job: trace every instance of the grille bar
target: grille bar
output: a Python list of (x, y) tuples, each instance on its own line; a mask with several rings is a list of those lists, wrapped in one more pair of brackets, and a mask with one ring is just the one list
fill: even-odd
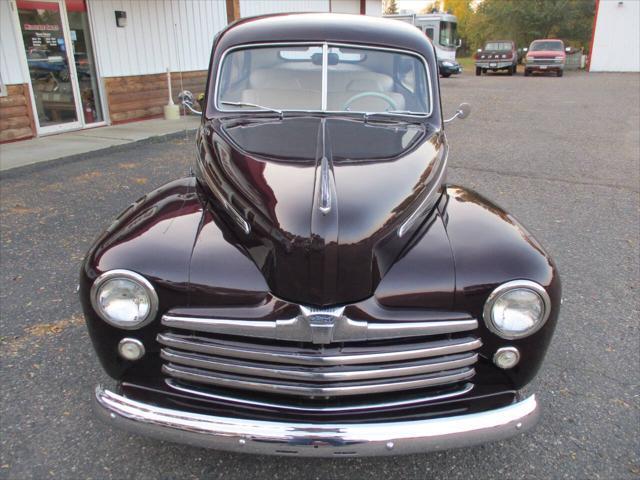
[(472, 365), (477, 362), (477, 354), (473, 353), (449, 357), (442, 357), (415, 362), (371, 367), (365, 367), (359, 366), (346, 368), (342, 367), (292, 367), (270, 364), (259, 364), (189, 353), (184, 353), (169, 349), (163, 349), (160, 355), (163, 359), (174, 364), (204, 369), (217, 372), (240, 374), (240, 375), (312, 382), (347, 381), (363, 380), (407, 376), (431, 373), (460, 368)]
[(258, 407), (297, 412), (314, 413), (332, 413), (355, 412), (366, 410), (402, 407), (406, 407), (458, 397), (471, 391), (475, 385), (471, 383), (465, 383), (460, 388), (444, 393), (439, 393), (428, 395), (415, 395), (409, 398), (397, 399), (381, 402), (359, 403), (346, 403), (342, 402), (337, 406), (300, 405), (287, 402), (283, 400), (278, 402), (255, 398), (255, 396), (247, 397), (240, 395), (226, 395), (222, 393), (203, 389), (181, 383), (170, 378), (165, 380), (166, 384), (175, 390), (188, 394), (200, 396), (214, 400), (250, 407)]
[(559, 65), (562, 63), (559, 61), (557, 61), (553, 58), (534, 58), (533, 61), (534, 64), (543, 65)]
[(456, 354), (472, 351), (480, 347), (482, 343), (480, 339), (469, 337), (456, 339), (426, 342), (405, 346), (399, 346), (393, 350), (376, 350), (372, 348), (364, 349), (359, 353), (342, 351), (337, 349), (313, 352), (309, 350), (283, 349), (270, 348), (264, 345), (242, 343), (220, 342), (211, 339), (171, 333), (162, 333), (157, 335), (157, 341), (164, 346), (211, 355), (261, 361), (266, 362), (318, 366), (366, 364), (388, 362), (394, 362)]
[[(193, 331), (247, 337), (294, 341), (308, 341), (314, 337), (314, 326), (303, 314), (290, 319), (272, 321), (190, 317), (165, 314), (162, 318), (162, 324), (169, 327)], [(458, 320), (416, 321), (410, 322), (372, 322), (353, 320), (340, 314), (343, 309), (339, 309), (339, 313), (334, 312), (330, 315), (325, 315), (332, 328), (331, 342), (360, 341), (402, 338), (421, 336), (426, 336), (462, 332), (476, 329), (479, 323), (473, 318)]]
[(328, 397), (369, 394), (413, 389), (436, 386), (465, 381), (473, 377), (475, 373), (474, 368), (462, 368), (441, 373), (418, 376), (406, 377), (398, 381), (378, 381), (357, 383), (353, 382), (336, 383), (322, 386), (302, 383), (288, 383), (272, 381), (266, 382), (260, 378), (231, 376), (188, 367), (184, 367), (172, 364), (164, 364), (162, 369), (165, 374), (177, 379), (222, 387), (310, 397)]

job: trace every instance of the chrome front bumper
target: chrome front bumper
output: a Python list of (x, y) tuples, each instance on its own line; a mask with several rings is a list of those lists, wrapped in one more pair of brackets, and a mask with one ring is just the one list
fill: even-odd
[(476, 62), (475, 65), (477, 67), (487, 69), (498, 69), (507, 68), (513, 65), (513, 61), (509, 60), (511, 61), (488, 62)]
[(540, 414), (539, 407), (534, 395), (505, 407), (485, 412), (440, 418), (397, 422), (377, 422), (354, 424), (330, 424), (296, 423), (252, 420), (200, 414), (164, 408), (132, 400), (98, 386), (95, 392), (95, 407), (97, 415), (106, 422), (131, 432), (150, 436), (169, 441), (216, 449), (259, 454), (326, 457), (395, 455), (456, 448), (500, 440), (532, 428), (538, 421)]

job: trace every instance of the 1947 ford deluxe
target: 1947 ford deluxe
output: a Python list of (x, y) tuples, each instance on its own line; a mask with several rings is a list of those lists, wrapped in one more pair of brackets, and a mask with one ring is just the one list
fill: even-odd
[[(560, 303), (560, 281), (553, 262), (536, 240), (512, 216), (474, 191), (444, 183), (449, 152), (440, 100), (436, 58), (430, 41), (412, 26), (390, 20), (335, 14), (294, 14), (247, 19), (232, 24), (215, 37), (196, 148), (194, 174), (166, 184), (131, 204), (93, 244), (81, 267), (80, 296), (92, 342), (104, 369), (115, 381), (115, 388), (96, 387), (95, 400), (97, 415), (115, 426), (169, 440), (220, 449), (269, 454), (320, 456), (385, 455), (443, 449), (502, 439), (531, 428), (540, 416), (536, 397), (518, 393), (537, 373), (553, 334)], [(466, 116), (468, 107), (462, 105), (455, 116)]]

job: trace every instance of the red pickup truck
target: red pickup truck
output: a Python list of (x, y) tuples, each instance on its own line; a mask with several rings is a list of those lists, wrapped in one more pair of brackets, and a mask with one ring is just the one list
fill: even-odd
[(562, 77), (566, 59), (565, 47), (562, 40), (554, 39), (541, 39), (532, 41), (525, 58), (525, 76), (529, 76), (532, 72), (545, 72), (550, 71), (555, 72), (558, 77)]

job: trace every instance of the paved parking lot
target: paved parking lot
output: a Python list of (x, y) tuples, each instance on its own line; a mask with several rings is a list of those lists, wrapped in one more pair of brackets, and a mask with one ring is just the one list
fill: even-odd
[(0, 478), (120, 479), (263, 478), (281, 479), (502, 478), (586, 478), (619, 479), (640, 477), (640, 353), (638, 319), (640, 76), (632, 74), (601, 74), (567, 73), (564, 78), (526, 78), (489, 75), (478, 78), (470, 74), (441, 80), (445, 112), (452, 112), (459, 101), (472, 103), (473, 115), (446, 127), (451, 147), (449, 181), (476, 189), (517, 216), (551, 252), (558, 264), (564, 284), (564, 303), (556, 335), (539, 376), (528, 389), (537, 392), (545, 410), (541, 423), (533, 433), (500, 443), (440, 453), (388, 458), (324, 460), (265, 458), (203, 450), (127, 435), (95, 421), (89, 405), (95, 382), (107, 380), (94, 357), (74, 293), (79, 263), (90, 242), (120, 210), (146, 191), (186, 172), (194, 154), (192, 143), (181, 138), (7, 176), (0, 181), (2, 234), (1, 277), (0, 281), (1, 389)]

